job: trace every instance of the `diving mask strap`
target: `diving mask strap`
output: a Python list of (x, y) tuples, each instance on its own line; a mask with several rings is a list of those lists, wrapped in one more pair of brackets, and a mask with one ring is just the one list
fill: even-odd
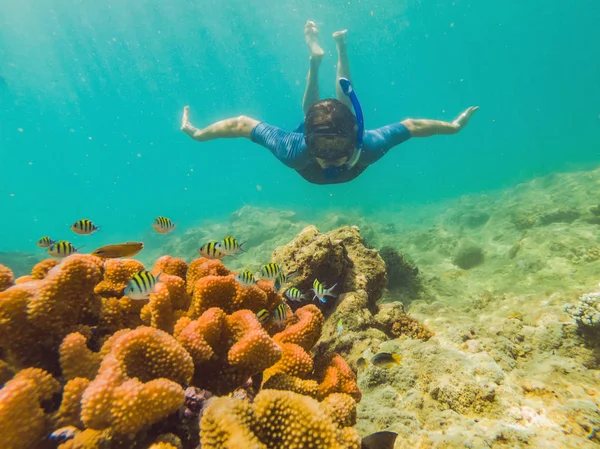
[(352, 158), (344, 165), (346, 169), (351, 169), (358, 161), (360, 157), (362, 149), (364, 136), (364, 118), (361, 106), (357, 96), (349, 80), (345, 78), (340, 78), (339, 81), (340, 86), (343, 92), (350, 100), (353, 107), (357, 123), (357, 148)]

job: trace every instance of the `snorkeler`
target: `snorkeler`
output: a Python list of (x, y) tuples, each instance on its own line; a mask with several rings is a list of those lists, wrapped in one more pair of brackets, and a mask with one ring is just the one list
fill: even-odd
[(181, 130), (195, 140), (202, 142), (220, 138), (244, 137), (268, 149), (283, 163), (296, 171), (309, 182), (317, 184), (330, 184), (347, 182), (355, 178), (394, 147), (413, 137), (426, 137), (443, 134), (455, 134), (465, 127), (479, 107), (469, 107), (452, 122), (422, 119), (407, 119), (373, 130), (365, 130), (362, 109), (350, 81), (350, 71), (346, 48), (346, 30), (336, 32), (332, 35), (336, 43), (338, 58), (336, 81), (336, 99), (320, 100), (318, 80), (319, 69), (324, 52), (318, 41), (318, 30), (314, 22), (308, 20), (304, 32), (310, 52), (310, 65), (303, 102), (305, 120), (291, 133), (271, 125), (246, 116), (241, 116), (220, 121), (202, 129), (195, 128), (189, 121), (189, 105), (184, 108)]

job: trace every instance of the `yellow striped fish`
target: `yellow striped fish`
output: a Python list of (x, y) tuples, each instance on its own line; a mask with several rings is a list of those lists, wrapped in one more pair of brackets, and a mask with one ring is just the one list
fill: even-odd
[(335, 297), (336, 295), (331, 293), (334, 288), (335, 288), (337, 284), (334, 284), (330, 289), (326, 289), (318, 279), (314, 279), (312, 291), (316, 294), (312, 299), (318, 298), (321, 303), (326, 303), (326, 297), (329, 296)]
[(44, 236), (37, 242), (37, 246), (43, 248), (47, 248), (56, 242), (48, 237), (49, 236)]
[(148, 271), (143, 270), (135, 274), (126, 287), (123, 294), (134, 300), (140, 300), (147, 299), (151, 293), (154, 293), (156, 285), (160, 280), (160, 274), (156, 277)]
[(256, 275), (256, 277), (265, 280), (271, 281), (275, 281), (280, 275), (283, 271), (282, 267), (275, 263), (268, 263), (262, 267), (260, 271)]
[(72, 254), (77, 253), (79, 248), (75, 248), (71, 243), (65, 240), (61, 240), (53, 244), (47, 248), (47, 253), (52, 256), (61, 258), (66, 257)]
[(250, 271), (246, 270), (239, 273), (234, 277), (236, 281), (240, 283), (242, 285), (247, 286), (255, 284), (257, 281), (254, 276)]
[(226, 236), (223, 241), (217, 244), (218, 249), (226, 255), (233, 255), (241, 251), (244, 251), (242, 247), (243, 243), (240, 244), (234, 237), (230, 236)]
[(93, 233), (100, 228), (96, 226), (90, 220), (86, 219), (81, 219), (72, 224), (70, 228), (74, 232), (81, 235), (88, 235)]
[(274, 312), (274, 317), (277, 322), (281, 322), (286, 320), (287, 318), (287, 307), (284, 303), (280, 303), (277, 307)]
[(177, 226), (170, 219), (163, 216), (160, 216), (155, 219), (153, 223), (153, 227), (157, 233), (162, 234), (166, 234), (171, 232)]
[(263, 324), (269, 319), (269, 313), (267, 309), (261, 309), (257, 314), (257, 318), (260, 323)]
[(294, 301), (298, 302), (303, 300), (307, 298), (305, 296), (298, 288), (292, 287), (290, 287), (285, 291), (284, 296), (288, 298), (290, 301)]
[(198, 249), (199, 254), (206, 258), (211, 259), (220, 259), (227, 255), (217, 248), (218, 242), (212, 241), (207, 243)]

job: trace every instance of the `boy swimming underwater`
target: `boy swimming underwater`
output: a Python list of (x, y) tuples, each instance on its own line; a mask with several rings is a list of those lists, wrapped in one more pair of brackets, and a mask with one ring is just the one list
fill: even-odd
[(310, 67), (303, 101), (304, 121), (295, 131), (287, 132), (274, 126), (246, 116), (241, 116), (220, 121), (202, 129), (195, 128), (189, 121), (189, 105), (184, 108), (181, 130), (195, 140), (202, 142), (220, 138), (244, 137), (268, 149), (283, 163), (296, 171), (309, 182), (317, 184), (330, 184), (348, 182), (355, 178), (394, 147), (413, 137), (426, 137), (443, 134), (455, 134), (464, 128), (478, 107), (469, 107), (452, 122), (422, 119), (407, 119), (373, 130), (365, 130), (362, 109), (350, 81), (350, 72), (346, 48), (346, 30), (334, 32), (338, 56), (336, 83), (336, 99), (319, 100), (318, 73), (324, 52), (319, 44), (317, 27), (314, 22), (308, 21), (305, 27), (306, 42), (310, 50)]

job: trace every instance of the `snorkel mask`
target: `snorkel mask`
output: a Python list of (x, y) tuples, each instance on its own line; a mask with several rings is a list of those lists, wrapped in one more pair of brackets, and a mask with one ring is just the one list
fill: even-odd
[(343, 92), (351, 101), (354, 111), (357, 123), (357, 148), (352, 157), (344, 164), (340, 166), (331, 166), (323, 169), (323, 174), (326, 179), (336, 179), (344, 172), (354, 167), (359, 160), (362, 148), (364, 133), (364, 120), (361, 106), (354, 90), (349, 80), (345, 78), (340, 78), (339, 81), (340, 86)]

